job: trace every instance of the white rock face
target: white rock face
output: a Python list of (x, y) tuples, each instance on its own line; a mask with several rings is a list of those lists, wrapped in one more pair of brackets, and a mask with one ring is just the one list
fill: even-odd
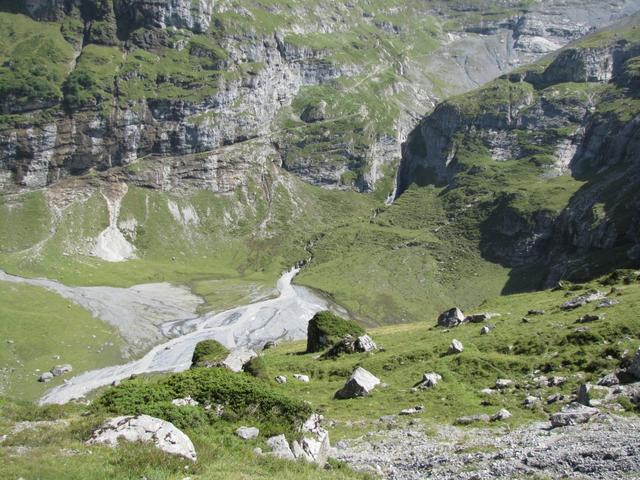
[(170, 423), (163, 420), (146, 415), (128, 416), (117, 417), (109, 420), (93, 433), (87, 444), (104, 444), (116, 447), (120, 438), (130, 442), (153, 442), (157, 448), (170, 454), (179, 455), (193, 461), (197, 459), (196, 451), (189, 437)]
[(380, 380), (362, 367), (358, 367), (353, 373), (342, 389), (335, 393), (335, 397), (341, 399), (355, 398), (361, 396), (367, 396), (380, 382)]
[(122, 183), (116, 191), (111, 195), (103, 195), (107, 203), (109, 214), (109, 226), (99, 234), (91, 254), (109, 262), (120, 262), (135, 258), (135, 247), (128, 242), (118, 227), (118, 219), (120, 211), (121, 202), (128, 189), (127, 185)]

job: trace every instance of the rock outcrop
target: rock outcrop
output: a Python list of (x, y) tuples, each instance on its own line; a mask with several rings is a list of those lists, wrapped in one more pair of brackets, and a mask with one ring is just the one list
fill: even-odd
[(131, 442), (151, 442), (159, 449), (170, 454), (178, 455), (193, 461), (197, 459), (196, 451), (190, 439), (172, 424), (163, 420), (146, 415), (116, 417), (107, 421), (99, 428), (94, 431), (87, 444), (104, 444), (112, 446), (116, 446), (121, 439)]

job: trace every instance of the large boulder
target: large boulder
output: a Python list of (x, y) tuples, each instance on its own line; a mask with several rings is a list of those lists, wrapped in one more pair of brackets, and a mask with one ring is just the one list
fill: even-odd
[(362, 367), (358, 367), (352, 374), (343, 387), (343, 388), (336, 392), (335, 398), (340, 399), (346, 399), (367, 396), (380, 382), (380, 380)]
[(205, 367), (209, 368), (214, 367), (220, 367), (229, 354), (229, 350), (216, 340), (203, 340), (205, 341), (198, 342), (194, 350), (192, 357), (192, 368), (199, 367)]
[(271, 449), (271, 455), (277, 458), (288, 460), (295, 460), (295, 457), (288, 443), (284, 434), (272, 437), (267, 440), (267, 444)]
[(234, 372), (239, 372), (243, 371), (244, 365), (252, 359), (257, 356), (256, 352), (248, 348), (244, 347), (240, 347), (232, 350), (222, 363), (224, 367)]
[(131, 442), (151, 442), (159, 449), (167, 453), (181, 456), (193, 461), (197, 459), (196, 451), (189, 437), (171, 423), (148, 415), (141, 415), (137, 416), (125, 416), (113, 418), (106, 421), (101, 427), (94, 431), (87, 444), (101, 444), (116, 446), (120, 439)]
[(572, 403), (564, 408), (562, 411), (556, 413), (551, 416), (551, 424), (554, 428), (574, 425), (586, 423), (593, 417), (599, 413), (597, 409), (579, 404), (580, 403)]
[(437, 324), (439, 327), (450, 328), (455, 327), (461, 324), (465, 321), (465, 316), (462, 311), (458, 307), (454, 307), (440, 314), (437, 320)]
[(323, 311), (315, 314), (308, 324), (307, 335), (307, 353), (320, 352), (335, 345), (348, 335), (354, 338), (358, 338), (365, 335), (365, 331), (353, 321), (346, 320), (328, 311)]

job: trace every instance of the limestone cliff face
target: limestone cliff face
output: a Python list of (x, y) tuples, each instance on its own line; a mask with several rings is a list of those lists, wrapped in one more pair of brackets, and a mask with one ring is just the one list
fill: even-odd
[[(471, 202), (490, 191), (491, 198), (480, 203), (477, 208), (483, 211), (481, 247), (485, 256), (512, 267), (535, 265), (546, 270), (545, 280), (548, 285), (569, 274), (586, 275), (595, 272), (605, 256), (608, 266), (633, 264), (640, 256), (639, 216), (634, 206), (640, 202), (638, 165), (640, 142), (640, 114), (637, 103), (636, 67), (640, 53), (640, 43), (624, 39), (625, 29), (598, 34), (561, 51), (553, 58), (528, 68), (515, 71), (469, 95), (453, 98), (437, 107), (410, 135), (404, 146), (398, 181), (399, 195), (411, 186), (433, 184), (464, 191)], [(635, 29), (639, 18), (635, 17), (626, 27)], [(592, 265), (589, 273), (578, 265)]]
[[(329, 5), (337, 14), (300, 5), (286, 23), (277, 22), (290, 13), (277, 6), (266, 9), (208, 0), (28, 0), (19, 8), (12, 2), (0, 2), (0, 9), (23, 12), (38, 21), (57, 22), (69, 50), (67, 61), (61, 53), (50, 94), (27, 96), (23, 91), (10, 91), (0, 99), (0, 190), (43, 188), (67, 176), (134, 164), (141, 158), (185, 157), (188, 164), (206, 156), (197, 155), (256, 138), (274, 145), (281, 158), (278, 163), (310, 183), (326, 186), (371, 191), (400, 156), (400, 145), (416, 118), (428, 111), (439, 96), (467, 89), (558, 48), (592, 29), (640, 7), (640, 0), (629, 0), (612, 3), (590, 2), (591, 14), (586, 17), (576, 2), (550, 2), (552, 6), (512, 11), (501, 19), (467, 24), (464, 9), (435, 11), (421, 5), (423, 15), (446, 21), (454, 17), (461, 27), (456, 31), (433, 33), (433, 41), (442, 45), (425, 57), (398, 56), (375, 46), (386, 39), (397, 43), (411, 37), (416, 26), (380, 20), (357, 2), (348, 10), (341, 4)], [(305, 108), (310, 87), (325, 86), (324, 93), (343, 88), (320, 122), (303, 122), (296, 116)], [(329, 39), (361, 26), (378, 28), (380, 36), (364, 43), (379, 57), (343, 51)], [(441, 136), (426, 131), (431, 143), (447, 137), (447, 131), (459, 123), (456, 112), (442, 107), (436, 113), (442, 120), (436, 128), (444, 129)], [(343, 104), (358, 102), (360, 94), (364, 98), (357, 113), (339, 112)], [(612, 77), (611, 65), (601, 65), (590, 74)], [(575, 59), (566, 58), (566, 71), (575, 75)], [(384, 105), (384, 112), (373, 111), (376, 102)], [(383, 74), (388, 85), (378, 88)], [(392, 9), (380, 13), (400, 14)], [(503, 121), (499, 112), (494, 120)]]

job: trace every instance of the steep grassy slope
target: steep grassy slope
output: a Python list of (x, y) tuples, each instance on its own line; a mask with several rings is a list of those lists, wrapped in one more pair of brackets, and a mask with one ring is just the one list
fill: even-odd
[[(270, 379), (253, 382), (266, 382), (264, 391), (276, 391), (298, 401), (308, 401), (311, 407), (324, 415), (334, 442), (342, 438), (353, 438), (372, 430), (380, 430), (380, 416), (398, 414), (401, 409), (418, 405), (426, 407), (423, 412), (410, 418), (398, 417), (392, 428), (399, 428), (411, 420), (433, 428), (453, 423), (459, 416), (483, 413), (492, 414), (505, 407), (514, 415), (505, 424), (515, 426), (534, 420), (542, 420), (572, 399), (577, 385), (594, 381), (625, 363), (640, 344), (640, 327), (635, 313), (640, 302), (640, 286), (637, 272), (627, 271), (590, 284), (576, 285), (566, 284), (558, 290), (491, 298), (477, 309), (500, 314), (489, 321), (495, 328), (485, 336), (480, 334), (481, 324), (467, 324), (450, 330), (436, 329), (434, 316), (419, 323), (373, 329), (369, 332), (382, 349), (374, 353), (345, 355), (335, 360), (320, 360), (313, 354), (304, 354), (305, 342), (289, 343), (264, 352), (264, 360)], [(6, 471), (13, 475), (55, 477), (61, 474), (60, 451), (70, 452), (64, 458), (64, 475), (68, 478), (177, 478), (184, 476), (184, 463), (139, 445), (129, 445), (113, 450), (93, 446), (89, 448), (81, 443), (103, 417), (100, 409), (76, 406), (38, 408), (5, 401), (0, 406), (2, 417), (1, 429), (8, 430), (17, 420), (49, 420), (66, 417), (71, 423), (44, 424), (10, 435), (0, 446), (0, 456)], [(337, 469), (325, 470), (253, 456), (252, 447), (264, 447), (264, 436), (247, 443), (238, 440), (231, 432), (239, 425), (251, 423), (250, 419), (225, 416), (209, 426), (201, 423), (202, 415), (192, 411), (192, 427), (185, 429), (195, 443), (200, 460), (187, 473), (193, 478), (223, 478), (227, 475), (254, 478), (358, 478), (353, 472)], [(374, 373), (389, 386), (377, 387), (369, 397), (351, 400), (337, 400), (332, 397), (357, 365)], [(155, 377), (126, 382), (104, 398), (116, 398), (123, 409), (135, 409), (136, 396), (127, 397), (127, 393), (168, 383)], [(607, 308), (597, 308), (596, 301), (572, 311), (563, 311), (558, 307), (568, 299), (596, 289), (619, 303)], [(422, 378), (423, 373), (432, 371), (442, 374), (443, 379), (435, 388), (412, 392), (411, 387)], [(625, 414), (624, 410), (635, 411), (632, 403), (621, 397), (605, 401), (599, 408)], [(514, 380), (513, 386), (490, 395), (481, 393), (501, 378)], [(466, 350), (458, 355), (445, 355), (452, 338), (461, 339)], [(539, 385), (541, 375), (566, 377), (566, 383), (556, 386)], [(598, 314), (600, 318), (588, 324), (575, 322), (585, 314)], [(310, 383), (296, 382), (292, 376), (295, 372), (310, 375)], [(542, 399), (530, 408), (522, 404), (528, 394)], [(565, 399), (548, 405), (545, 397), (558, 393)], [(271, 379), (277, 375), (286, 375), (290, 381), (280, 386)], [(545, 310), (544, 315), (528, 316), (530, 309)], [(593, 389), (592, 398), (602, 396), (599, 390)], [(178, 421), (190, 422), (186, 412)], [(19, 447), (29, 447), (28, 453), (20, 453)], [(192, 371), (184, 377), (199, 375)]]

